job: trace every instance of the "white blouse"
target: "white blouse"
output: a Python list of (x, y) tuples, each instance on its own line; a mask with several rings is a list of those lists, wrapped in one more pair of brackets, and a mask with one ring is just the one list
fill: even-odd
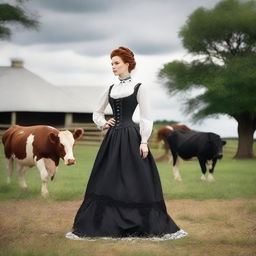
[[(146, 143), (148, 140), (151, 134), (153, 126), (153, 121), (150, 114), (151, 112), (146, 88), (141, 84), (138, 90), (137, 97), (140, 113), (140, 120), (139, 124), (140, 128), (141, 140), (142, 143)], [(109, 89), (108, 87), (100, 97), (99, 102), (96, 107), (93, 113), (93, 122), (97, 125), (98, 129), (102, 130), (105, 123), (107, 122), (104, 115), (104, 111), (109, 103), (108, 96)], [(130, 80), (125, 80), (121, 82), (115, 83), (111, 91), (110, 96), (115, 99), (125, 97), (130, 95), (134, 92), (134, 88), (137, 83), (129, 79)]]

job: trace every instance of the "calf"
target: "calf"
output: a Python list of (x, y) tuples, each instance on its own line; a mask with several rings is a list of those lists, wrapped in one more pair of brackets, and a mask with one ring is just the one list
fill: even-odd
[(24, 178), (25, 168), (36, 166), (39, 169), (42, 183), (41, 192), (42, 196), (45, 197), (49, 195), (47, 188), (47, 182), (49, 178), (53, 179), (59, 164), (60, 157), (66, 165), (71, 165), (75, 163), (75, 159), (73, 155), (73, 149), (74, 141), (80, 139), (85, 131), (80, 128), (75, 130), (72, 134), (69, 130), (60, 131), (53, 127), (40, 125), (34, 126), (23, 126), (13, 125), (3, 134), (2, 140), (4, 147), (5, 156), (7, 159), (7, 167), (8, 171), (7, 178), (7, 183), (10, 183), (11, 175), (13, 171), (13, 161), (15, 160), (17, 164), (19, 177), (19, 183), (22, 188), (27, 188), (27, 186)]
[(209, 174), (207, 178), (208, 181), (213, 181), (215, 180), (213, 176), (214, 168), (218, 159), (221, 159), (223, 155), (222, 150), (223, 146), (227, 143), (221, 140), (220, 136), (214, 133), (206, 132), (202, 132), (188, 131), (186, 132), (178, 130), (172, 132), (167, 138), (168, 143), (173, 157), (173, 167), (174, 179), (181, 181), (181, 178), (178, 167), (178, 162), (177, 160), (178, 156), (185, 160), (187, 160), (193, 157), (197, 157), (199, 161), (202, 173), (201, 180), (206, 180), (205, 174), (207, 170), (206, 163), (210, 164)]

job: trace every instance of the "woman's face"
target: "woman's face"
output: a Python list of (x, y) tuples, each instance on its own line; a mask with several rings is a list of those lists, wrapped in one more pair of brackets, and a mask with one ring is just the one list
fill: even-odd
[(123, 76), (127, 75), (129, 73), (128, 69), (129, 63), (124, 63), (121, 57), (117, 56), (113, 56), (115, 57), (112, 57), (111, 62), (112, 68), (114, 75), (122, 77)]

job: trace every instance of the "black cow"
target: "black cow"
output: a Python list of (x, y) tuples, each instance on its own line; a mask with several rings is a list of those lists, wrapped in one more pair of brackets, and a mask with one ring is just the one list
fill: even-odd
[(167, 138), (168, 143), (173, 157), (173, 167), (174, 179), (181, 181), (181, 178), (177, 164), (177, 160), (178, 156), (185, 160), (187, 160), (193, 157), (197, 157), (199, 161), (201, 167), (202, 175), (201, 180), (206, 180), (205, 174), (207, 170), (206, 163), (210, 165), (209, 174), (207, 178), (208, 181), (213, 181), (215, 180), (213, 176), (214, 168), (218, 159), (221, 159), (223, 155), (222, 151), (223, 145), (225, 145), (227, 141), (222, 141), (219, 135), (209, 132), (201, 132), (189, 131), (185, 132), (180, 130), (176, 130), (171, 133)]

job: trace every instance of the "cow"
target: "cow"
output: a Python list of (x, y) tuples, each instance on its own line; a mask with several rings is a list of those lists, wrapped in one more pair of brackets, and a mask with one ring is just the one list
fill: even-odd
[(162, 161), (170, 159), (169, 152), (169, 146), (167, 140), (168, 134), (169, 136), (171, 132), (175, 130), (191, 131), (191, 129), (186, 126), (187, 125), (177, 123), (175, 124), (169, 125), (165, 125), (159, 128), (157, 132), (157, 142), (162, 142), (164, 146), (164, 154), (156, 158), (156, 161)]
[(47, 182), (49, 178), (53, 179), (56, 173), (60, 158), (63, 159), (66, 165), (70, 165), (75, 164), (75, 159), (73, 155), (73, 148), (74, 142), (83, 136), (84, 130), (80, 128), (74, 130), (73, 135), (69, 130), (60, 131), (53, 127), (44, 125), (24, 126), (14, 125), (5, 131), (2, 137), (2, 141), (4, 145), (4, 151), (7, 162), (7, 183), (10, 183), (13, 170), (14, 159), (18, 170), (20, 188), (28, 188), (24, 178), (26, 168), (36, 166), (39, 170), (42, 183), (41, 190), (41, 195), (46, 198), (49, 194), (47, 187)]
[[(202, 173), (201, 180), (210, 182), (215, 180), (213, 176), (214, 168), (217, 162), (217, 160), (223, 158), (223, 153), (222, 149), (226, 142), (221, 140), (220, 136), (214, 133), (208, 132), (203, 132), (189, 131), (185, 132), (180, 130), (175, 130), (167, 137), (167, 141), (173, 158), (173, 172), (175, 180), (181, 181), (181, 178), (178, 167), (178, 156), (184, 160), (188, 160), (193, 157), (197, 157), (199, 161)], [(209, 165), (209, 174), (206, 179), (205, 175), (207, 170), (206, 163)]]

